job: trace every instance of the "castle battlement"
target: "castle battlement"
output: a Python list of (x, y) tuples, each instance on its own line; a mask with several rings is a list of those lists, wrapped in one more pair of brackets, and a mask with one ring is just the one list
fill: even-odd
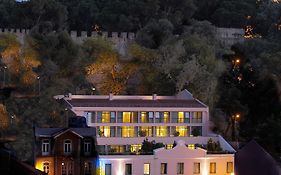
[[(125, 55), (127, 54), (127, 47), (129, 42), (133, 42), (135, 39), (135, 33), (131, 32), (107, 32), (105, 31), (101, 32), (91, 31), (93, 32), (81, 31), (68, 31), (69, 34), (72, 39), (75, 43), (80, 44), (87, 39), (101, 37), (110, 41), (111, 41), (116, 49), (120, 54)], [(26, 35), (29, 35), (30, 31), (30, 29), (16, 29), (0, 28), (0, 34), (3, 33), (11, 33), (15, 35), (21, 44), (24, 44), (24, 39)]]
[[(93, 32), (81, 31), (82, 32), (74, 31), (70, 31), (68, 32), (70, 36), (70, 37), (76, 41), (76, 40), (80, 40), (83, 41), (83, 39), (90, 38), (95, 38), (99, 36), (106, 38), (110, 40), (117, 41), (121, 39), (121, 40), (126, 41), (128, 40), (131, 41), (135, 40), (135, 33), (131, 32), (107, 32), (105, 31), (101, 32), (91, 31)], [(12, 33), (16, 35), (17, 36), (23, 35), (27, 35), (30, 33), (30, 29), (16, 29), (0, 28), (0, 34), (3, 33)]]

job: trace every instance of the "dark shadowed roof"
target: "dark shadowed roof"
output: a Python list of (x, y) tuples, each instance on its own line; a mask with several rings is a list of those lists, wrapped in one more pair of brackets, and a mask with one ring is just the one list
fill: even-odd
[(95, 128), (91, 127), (92, 128), (35, 128), (35, 136), (38, 137), (52, 137), (60, 134), (64, 132), (70, 131), (75, 133), (83, 137), (92, 137), (96, 136)]
[(277, 164), (274, 159), (270, 156), (270, 154), (265, 151), (256, 141), (252, 140), (243, 147), (237, 151), (236, 155), (235, 156), (235, 174), (238, 175), (279, 175)]
[(69, 100), (70, 99), (66, 100), (72, 107), (176, 107), (180, 108), (183, 107), (194, 108), (198, 108), (207, 107), (196, 99), (185, 100), (179, 99), (170, 99), (152, 100), (148, 100), (128, 99), (116, 99), (112, 100), (106, 99), (73, 99)]

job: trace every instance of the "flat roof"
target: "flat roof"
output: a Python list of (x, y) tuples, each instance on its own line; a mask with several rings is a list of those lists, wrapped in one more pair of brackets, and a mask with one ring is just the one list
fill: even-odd
[(147, 100), (127, 99), (112, 99), (114, 100), (106, 99), (64, 99), (73, 107), (164, 107), (185, 108), (206, 108), (206, 105), (195, 99), (184, 100), (182, 99), (171, 99), (151, 100)]

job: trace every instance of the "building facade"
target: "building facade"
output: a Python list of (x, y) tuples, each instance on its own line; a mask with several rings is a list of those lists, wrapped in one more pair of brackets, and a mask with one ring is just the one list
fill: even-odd
[[(101, 95), (59, 95), (54, 98), (63, 100), (74, 113), (79, 117), (85, 117), (87, 122), (88, 126), (96, 128), (97, 136), (97, 147), (100, 155), (99, 164), (99, 174), (113, 175), (130, 174), (171, 174), (167, 171), (158, 173), (159, 166), (164, 166), (171, 171), (173, 170), (172, 163), (163, 164), (159, 163), (165, 154), (173, 151), (179, 155), (181, 154), (177, 149), (173, 148), (176, 142), (183, 142), (184, 148), (181, 146), (191, 158), (186, 157), (185, 162), (180, 155), (177, 159), (183, 161), (181, 165), (186, 169), (184, 174), (193, 174), (192, 169), (188, 166), (195, 165), (191, 162), (196, 159), (216, 159), (219, 161), (224, 160), (224, 163), (231, 162), (233, 166), (234, 150), (222, 137), (209, 134), (209, 110), (207, 106), (193, 97), (191, 93), (185, 90), (173, 96), (158, 96), (155, 94), (151, 96), (117, 96), (110, 94), (109, 96)], [(143, 155), (142, 143), (145, 139), (159, 143), (163, 143), (166, 147), (158, 151), (150, 152), (150, 155)], [(210, 139), (219, 144), (222, 149), (220, 153), (215, 156), (210, 154), (206, 151), (203, 157), (204, 151), (198, 149), (206, 149), (207, 144)], [(202, 162), (197, 162), (196, 166), (200, 168), (199, 175), (204, 172), (201, 166), (207, 166)], [(125, 160), (132, 163), (127, 164), (121, 160)], [(225, 170), (225, 174), (231, 174), (233, 171), (229, 173)], [(220, 168), (217, 163), (215, 169)], [(149, 166), (149, 171), (144, 172), (148, 167)], [(170, 157), (171, 161), (176, 158)], [(119, 162), (123, 162), (122, 166)]]
[(90, 175), (95, 174), (96, 170), (96, 165), (97, 155), (95, 147), (95, 130), (92, 128), (35, 128), (35, 168), (45, 172), (49, 175), (74, 175), (78, 174), (85, 175)]

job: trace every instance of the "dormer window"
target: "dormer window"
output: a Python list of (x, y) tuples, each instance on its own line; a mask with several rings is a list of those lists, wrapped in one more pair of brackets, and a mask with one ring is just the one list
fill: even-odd
[(64, 153), (66, 154), (70, 154), (72, 151), (72, 144), (71, 140), (65, 140), (64, 143)]
[(46, 139), (45, 139), (43, 140), (42, 141), (42, 155), (49, 155), (50, 151), (50, 140)]
[(91, 152), (91, 144), (90, 140), (86, 140), (84, 143), (84, 153), (86, 154), (90, 154)]

